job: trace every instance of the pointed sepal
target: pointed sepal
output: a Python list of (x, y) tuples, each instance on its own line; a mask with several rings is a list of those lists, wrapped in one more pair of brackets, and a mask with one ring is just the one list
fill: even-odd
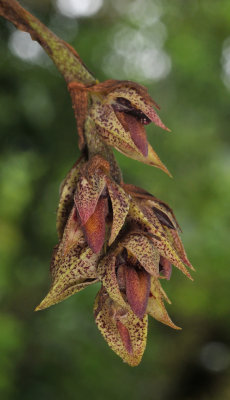
[(109, 246), (113, 243), (124, 224), (129, 208), (129, 201), (130, 201), (129, 197), (121, 187), (111, 180), (107, 178), (107, 184), (109, 195), (112, 205), (113, 216), (113, 220), (111, 230), (109, 241)]
[(58, 269), (55, 274), (55, 278), (47, 295), (39, 305), (37, 306), (36, 311), (44, 309), (64, 300), (88, 286), (98, 281), (96, 273), (96, 266), (98, 258), (89, 247), (80, 251), (73, 249), (63, 258), (59, 252), (57, 252), (52, 269)]
[(188, 278), (193, 279), (183, 263), (183, 261), (180, 257), (172, 244), (169, 240), (163, 227), (153, 212), (150, 207), (148, 207), (141, 202), (142, 201), (131, 201), (130, 204), (129, 214), (132, 219), (143, 228), (146, 228), (148, 232), (149, 238), (158, 251), (160, 255), (164, 257), (172, 263), (176, 267), (182, 271)]
[(95, 300), (94, 312), (96, 324), (104, 338), (113, 351), (127, 363), (131, 366), (137, 366), (140, 362), (146, 346), (147, 330), (147, 314), (141, 320), (132, 312), (130, 312), (113, 302), (103, 287), (102, 287)]
[(157, 277), (159, 274), (159, 260), (160, 258), (158, 250), (154, 246), (150, 239), (146, 236), (142, 234), (132, 233), (121, 241), (121, 245), (125, 247), (131, 255), (133, 255), (139, 262), (144, 269), (151, 275)]
[(181, 328), (175, 325), (170, 318), (164, 305), (164, 298), (166, 297), (164, 292), (160, 284), (159, 280), (155, 279), (156, 278), (151, 278), (151, 282), (150, 295), (148, 302), (147, 311), (148, 314), (160, 322), (169, 326), (174, 329), (178, 329), (177, 330), (181, 329)]
[(145, 157), (137, 147), (133, 141), (124, 141), (122, 136), (118, 135), (111, 135), (110, 132), (105, 129), (98, 126), (97, 129), (98, 134), (102, 137), (103, 141), (108, 145), (113, 147), (126, 156), (143, 163), (149, 165), (153, 166), (160, 169), (164, 172), (171, 177), (171, 175), (166, 166), (162, 163), (160, 159), (149, 143), (148, 144), (148, 155)]
[(56, 223), (59, 240), (62, 237), (66, 223), (68, 219), (69, 215), (74, 203), (74, 193), (76, 189), (78, 180), (80, 176), (81, 170), (85, 162), (84, 157), (81, 157), (73, 166), (67, 175), (60, 188), (60, 198), (58, 207), (57, 212), (57, 221)]
[[(111, 299), (117, 303), (122, 307), (126, 307), (127, 305), (126, 300), (122, 293), (125, 289), (125, 287), (121, 288), (119, 285), (116, 268), (116, 257), (120, 250), (118, 247), (115, 252), (111, 252), (102, 258), (98, 265), (97, 272), (99, 278), (109, 295)], [(119, 267), (118, 270), (119, 272)]]
[(103, 175), (99, 174), (95, 174), (88, 179), (84, 176), (80, 177), (77, 184), (77, 188), (74, 199), (82, 225), (84, 225), (95, 211), (99, 198), (105, 186), (105, 179)]
[(75, 217), (76, 215), (76, 210), (74, 206), (66, 225), (62, 240), (59, 245), (54, 250), (50, 268), (52, 281), (50, 290), (45, 298), (36, 309), (36, 311), (46, 308), (63, 300), (76, 293), (89, 285), (98, 281), (97, 273), (96, 269), (99, 257), (99, 255), (95, 254), (87, 245), (83, 234)]

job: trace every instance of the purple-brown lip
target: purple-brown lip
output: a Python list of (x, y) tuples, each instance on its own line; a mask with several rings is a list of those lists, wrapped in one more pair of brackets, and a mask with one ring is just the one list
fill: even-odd
[(134, 107), (130, 101), (124, 98), (120, 97), (119, 96), (116, 100), (116, 103), (112, 105), (114, 110), (114, 111), (123, 112), (131, 115), (137, 118), (141, 123), (141, 124), (146, 125), (150, 123), (151, 121), (142, 111)]

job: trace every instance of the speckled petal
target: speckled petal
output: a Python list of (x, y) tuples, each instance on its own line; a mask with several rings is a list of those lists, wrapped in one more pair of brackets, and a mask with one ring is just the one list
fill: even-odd
[(160, 258), (158, 250), (154, 246), (150, 240), (144, 235), (138, 234), (129, 234), (121, 243), (133, 256), (137, 258), (137, 259), (145, 270), (151, 275), (157, 277), (159, 274), (159, 260)]
[(166, 227), (165, 226), (165, 230), (169, 240), (175, 249), (177, 253), (184, 263), (185, 264), (191, 269), (194, 271), (195, 271), (195, 269), (192, 265), (188, 259), (188, 258), (181, 240), (178, 232), (173, 230)]
[(94, 212), (99, 198), (105, 186), (105, 179), (103, 175), (98, 173), (93, 175), (88, 179), (84, 176), (80, 177), (77, 184), (77, 188), (74, 199), (79, 215), (82, 224), (84, 225), (90, 217)]
[(52, 282), (49, 293), (36, 309), (39, 310), (50, 306), (63, 300), (87, 286), (97, 281), (97, 273), (96, 269), (99, 257), (99, 255), (95, 254), (87, 245), (83, 233), (78, 224), (75, 218), (77, 208), (73, 207), (70, 216), (66, 225), (62, 240), (59, 245), (55, 247), (52, 258), (50, 269)]
[(57, 228), (59, 239), (61, 239), (64, 231), (65, 225), (67, 221), (71, 210), (74, 203), (74, 193), (76, 189), (78, 179), (79, 179), (81, 169), (85, 162), (84, 157), (81, 157), (74, 165), (69, 172), (66, 177), (61, 186), (60, 191), (60, 198), (58, 207), (57, 212)]
[(123, 307), (127, 307), (126, 301), (124, 299), (122, 295), (119, 287), (115, 269), (116, 255), (122, 249), (117, 248), (115, 252), (111, 252), (104, 257), (102, 259), (99, 263), (97, 270), (98, 277), (102, 283), (109, 295), (112, 300), (116, 302), (121, 306)]
[(62, 301), (81, 290), (89, 285), (98, 281), (96, 274), (96, 267), (98, 256), (92, 252), (90, 248), (84, 248), (80, 253), (78, 247), (77, 249), (73, 249), (63, 258), (60, 251), (59, 253), (58, 251), (54, 261), (55, 265), (51, 268), (57, 270), (54, 281), (48, 294), (35, 310), (37, 311), (43, 309)]
[(81, 231), (79, 223), (77, 216), (77, 211), (75, 205), (72, 209), (67, 222), (65, 228), (61, 242), (59, 246), (59, 251), (63, 258), (73, 247), (77, 247), (82, 248), (85, 244), (86, 243), (83, 235), (82, 229)]
[(163, 290), (161, 287), (160, 283), (157, 279), (153, 278), (151, 280), (151, 287), (150, 292), (151, 294), (149, 298), (147, 309), (147, 313), (157, 320), (175, 329), (181, 329), (181, 328), (175, 325), (170, 318), (165, 308), (163, 298), (164, 300), (165, 295)]
[(128, 142), (123, 140), (119, 135), (111, 135), (111, 133), (105, 129), (100, 127), (101, 126), (97, 126), (97, 132), (101, 137), (106, 144), (113, 147), (119, 151), (123, 154), (133, 159), (134, 155), (137, 157), (142, 157), (141, 153), (135, 145), (133, 141)]
[(110, 105), (104, 104), (96, 104), (92, 107), (91, 112), (91, 117), (98, 126), (106, 130), (109, 134), (114, 136), (118, 138), (123, 142), (128, 145), (134, 148), (137, 152), (141, 154), (140, 152), (133, 142), (129, 131), (126, 131), (125, 129), (117, 117), (113, 109)]
[(129, 208), (129, 197), (122, 188), (108, 178), (107, 179), (107, 184), (108, 190), (112, 205), (113, 215), (113, 219), (110, 237), (109, 242), (109, 246), (113, 243), (124, 224)]
[(150, 207), (154, 210), (155, 214), (156, 214), (159, 209), (160, 213), (158, 212), (157, 216), (161, 223), (172, 228), (179, 229), (177, 230), (181, 231), (180, 227), (172, 210), (166, 203), (159, 199), (143, 189), (131, 184), (124, 184), (123, 182), (122, 186), (126, 192), (133, 196), (132, 197), (141, 199), (150, 200), (145, 204), (149, 204)]
[(131, 366), (137, 366), (140, 362), (146, 346), (147, 332), (147, 314), (141, 320), (132, 312), (127, 311), (126, 309), (121, 307), (111, 300), (107, 292), (102, 288), (96, 297), (94, 309), (95, 319), (97, 325), (104, 338), (113, 351), (127, 363)]
[(170, 242), (164, 229), (161, 225), (159, 221), (150, 208), (143, 206), (136, 202), (132, 201), (130, 203), (130, 208), (129, 213), (132, 218), (138, 223), (147, 228), (149, 234), (149, 238), (150, 238), (153, 244), (159, 252), (159, 254), (167, 259), (175, 266), (179, 269), (189, 278), (193, 280), (190, 274), (186, 268), (183, 263), (172, 244)]
[(99, 133), (106, 144), (115, 148), (120, 152), (126, 156), (148, 165), (150, 165), (160, 169), (171, 177), (171, 175), (166, 166), (162, 162), (149, 143), (148, 144), (148, 156), (146, 157), (140, 152), (133, 142), (129, 143), (124, 141), (118, 136), (112, 136), (109, 132), (104, 129), (97, 127), (97, 132)]
[(45, 309), (62, 301), (66, 299), (84, 289), (90, 285), (98, 282), (98, 279), (91, 279), (93, 280), (86, 281), (82, 283), (78, 283), (74, 284), (75, 283), (70, 283), (70, 286), (66, 286), (65, 288), (60, 288), (56, 287), (55, 290), (56, 288), (55, 292), (52, 288), (51, 290), (43, 300), (35, 309), (35, 311), (39, 311)]
[(131, 102), (132, 106), (136, 108), (137, 110), (141, 110), (148, 118), (158, 126), (165, 130), (170, 131), (169, 130), (162, 122), (156, 112), (153, 108), (153, 100), (148, 100), (150, 99), (148, 95), (146, 89), (146, 95), (144, 96), (140, 96), (140, 95), (136, 89), (131, 87), (129, 88), (121, 88), (117, 89), (112, 92), (107, 96), (108, 102), (113, 100), (111, 99), (122, 98), (129, 100)]

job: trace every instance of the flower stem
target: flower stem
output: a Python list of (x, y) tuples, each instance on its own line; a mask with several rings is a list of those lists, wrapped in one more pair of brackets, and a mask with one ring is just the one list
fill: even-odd
[(87, 85), (95, 84), (96, 80), (81, 60), (78, 54), (70, 45), (59, 38), (35, 17), (27, 11), (15, 0), (0, 0), (0, 15), (2, 16), (14, 24), (18, 29), (29, 33), (32, 39), (37, 41), (51, 58), (66, 81), (68, 83), (74, 80)]

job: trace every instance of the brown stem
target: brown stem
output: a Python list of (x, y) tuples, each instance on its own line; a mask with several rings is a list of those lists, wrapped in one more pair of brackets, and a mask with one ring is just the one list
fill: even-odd
[[(99, 137), (96, 132), (93, 122), (86, 118), (88, 105), (87, 95), (84, 102), (84, 97), (79, 96), (81, 89), (84, 85), (89, 86), (96, 84), (96, 80), (91, 74), (81, 60), (77, 52), (67, 43), (60, 39), (35, 17), (27, 11), (15, 0), (0, 0), (0, 15), (14, 24), (18, 29), (29, 33), (32, 39), (37, 41), (43, 48), (53, 61), (66, 81), (71, 94), (73, 106), (78, 127), (79, 139), (79, 146), (81, 151), (86, 143), (89, 158), (98, 153), (109, 162), (111, 167), (111, 174), (118, 183), (122, 180), (121, 172), (117, 164), (112, 151), (108, 147)], [(76, 95), (71, 89), (70, 83), (79, 82), (80, 84)], [(88, 122), (85, 125), (85, 117)]]
[(120, 169), (117, 163), (112, 150), (105, 144), (97, 133), (96, 131), (94, 122), (89, 118), (88, 118), (85, 124), (85, 133), (86, 145), (88, 150), (88, 154), (89, 158), (94, 156), (94, 155), (98, 154), (100, 155), (109, 162), (111, 175), (116, 182), (119, 183), (122, 181), (122, 174)]
[(68, 83), (74, 80), (89, 85), (94, 84), (96, 81), (92, 74), (88, 70), (81, 60), (77, 52), (67, 43), (59, 38), (35, 17), (27, 11), (15, 0), (0, 0), (0, 15), (14, 24), (18, 29), (29, 33), (32, 39), (37, 41), (51, 58), (67, 82)]

